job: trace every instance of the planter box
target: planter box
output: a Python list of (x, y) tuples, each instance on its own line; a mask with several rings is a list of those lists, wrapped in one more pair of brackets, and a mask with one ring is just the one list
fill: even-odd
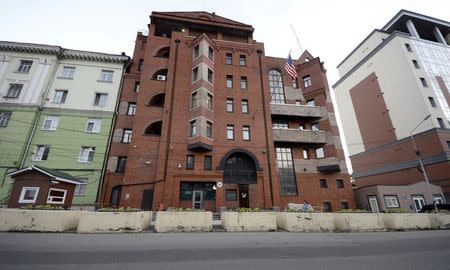
[(222, 226), (226, 231), (231, 232), (238, 232), (242, 231), (247, 232), (276, 231), (277, 227), (276, 216), (277, 213), (273, 212), (230, 212), (226, 211), (221, 213)]
[(383, 214), (383, 221), (387, 229), (396, 230), (408, 230), (427, 229), (431, 229), (431, 222), (428, 214), (404, 213), (396, 214), (395, 212), (390, 214)]
[(83, 212), (80, 218), (80, 221), (77, 229), (77, 233), (103, 233), (126, 232), (139, 232), (149, 228), (151, 220), (152, 215), (152, 211), (143, 211), (141, 212)]
[(74, 231), (77, 227), (80, 219), (81, 211), (55, 210), (32, 210), (10, 209), (0, 209), (0, 231), (17, 231), (40, 232), (57, 232)]
[(278, 229), (280, 229), (291, 232), (330, 232), (334, 231), (334, 218), (332, 213), (305, 213), (285, 212), (277, 213), (276, 220)]
[(382, 231), (386, 231), (386, 228), (383, 222), (382, 214), (368, 213), (334, 213), (334, 226), (337, 231), (354, 232), (365, 232)]
[(431, 213), (429, 214), (428, 215), (431, 223), (431, 227), (433, 228), (440, 229), (450, 229), (450, 214), (440, 213)]
[(212, 212), (193, 212), (163, 211), (158, 211), (157, 213), (155, 225), (155, 232), (208, 232), (212, 231)]

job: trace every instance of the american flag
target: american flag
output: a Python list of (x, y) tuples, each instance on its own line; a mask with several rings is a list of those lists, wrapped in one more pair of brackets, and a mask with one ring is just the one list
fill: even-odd
[(291, 57), (290, 53), (289, 53), (287, 61), (285, 67), (285, 69), (291, 77), (295, 80), (297, 77), (297, 73)]

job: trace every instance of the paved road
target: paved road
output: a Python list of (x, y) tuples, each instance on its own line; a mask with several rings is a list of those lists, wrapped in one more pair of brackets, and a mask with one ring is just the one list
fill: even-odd
[(214, 233), (169, 234), (140, 233), (136, 234), (106, 234), (84, 235), (68, 234), (0, 233), (0, 269), (47, 269), (82, 270), (91, 269), (176, 269), (181, 270), (221, 269), (270, 270), (295, 269), (331, 269), (335, 270), (378, 269), (418, 269), (422, 270), (435, 269), (450, 269), (450, 231), (424, 231), (418, 232), (350, 233)]

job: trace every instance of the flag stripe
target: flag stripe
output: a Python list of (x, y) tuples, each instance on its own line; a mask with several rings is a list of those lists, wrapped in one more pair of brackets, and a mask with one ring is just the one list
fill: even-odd
[(297, 77), (297, 72), (293, 63), (290, 53), (289, 53), (287, 61), (285, 67), (285, 69), (290, 76), (295, 80)]

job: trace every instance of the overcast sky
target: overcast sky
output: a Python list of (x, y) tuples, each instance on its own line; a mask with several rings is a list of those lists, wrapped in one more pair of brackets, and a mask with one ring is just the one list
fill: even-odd
[(113, 53), (126, 52), (127, 55), (132, 56), (136, 31), (145, 31), (149, 22), (149, 16), (152, 11), (206, 11), (251, 25), (255, 28), (254, 39), (265, 44), (266, 56), (286, 57), (290, 49), (294, 59), (299, 57), (300, 51), (290, 26), (292, 24), (298, 36), (302, 48), (307, 50), (314, 56), (319, 56), (326, 66), (330, 87), (339, 79), (336, 67), (374, 28), (381, 28), (401, 9), (405, 9), (437, 18), (450, 21), (450, 0), (374, 0), (370, 1), (356, 0), (246, 0), (128, 0), (81, 0), (73, 1), (51, 0), (24, 0), (20, 1), (2, 1), (2, 12), (0, 18), (0, 40), (14, 41), (58, 45), (66, 48)]

